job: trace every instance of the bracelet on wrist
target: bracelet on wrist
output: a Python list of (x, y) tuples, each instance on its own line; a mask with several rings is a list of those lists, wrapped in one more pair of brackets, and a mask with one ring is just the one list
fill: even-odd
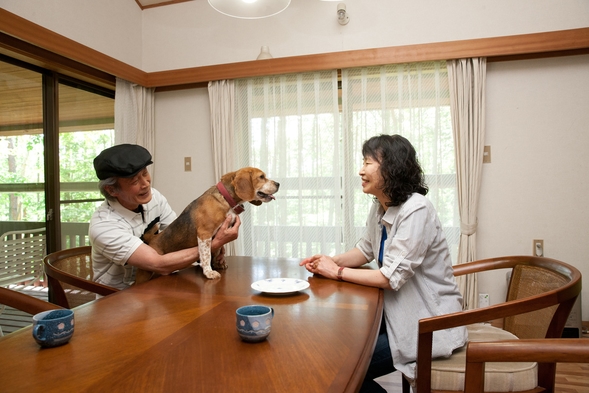
[(338, 281), (343, 281), (343, 277), (342, 275), (344, 268), (345, 267), (339, 267), (337, 274), (337, 277)]

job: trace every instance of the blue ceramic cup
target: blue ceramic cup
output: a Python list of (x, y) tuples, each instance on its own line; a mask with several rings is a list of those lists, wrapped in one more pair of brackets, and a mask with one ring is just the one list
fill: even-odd
[(39, 313), (33, 316), (33, 327), (32, 334), (37, 343), (43, 347), (55, 347), (67, 343), (73, 335), (74, 329), (74, 311), (67, 309), (62, 309), (58, 310), (52, 310)]
[(264, 341), (270, 333), (271, 329), (272, 321), (274, 314), (274, 309), (268, 306), (256, 305), (250, 305), (241, 307), (236, 310), (236, 328), (242, 340), (248, 342), (257, 342)]

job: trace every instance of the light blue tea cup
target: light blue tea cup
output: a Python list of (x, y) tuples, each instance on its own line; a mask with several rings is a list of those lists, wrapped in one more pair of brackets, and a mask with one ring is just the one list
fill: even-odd
[(259, 305), (250, 305), (241, 307), (236, 310), (236, 328), (242, 340), (246, 342), (260, 342), (265, 340), (270, 333), (271, 329), (272, 321), (274, 314), (274, 309), (271, 307)]
[(33, 316), (33, 325), (32, 334), (37, 343), (43, 347), (55, 347), (68, 343), (74, 332), (74, 311), (67, 309), (60, 309), (58, 310), (52, 310), (39, 313)]

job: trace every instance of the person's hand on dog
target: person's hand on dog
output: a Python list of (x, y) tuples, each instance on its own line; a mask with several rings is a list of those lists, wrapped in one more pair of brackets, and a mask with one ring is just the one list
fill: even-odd
[(337, 279), (337, 273), (339, 266), (335, 262), (332, 257), (324, 255), (315, 255), (305, 259), (300, 262), (300, 266), (304, 266), (308, 271), (314, 274), (318, 274), (327, 278)]
[(232, 241), (238, 238), (238, 231), (241, 224), (240, 217), (235, 215), (235, 222), (231, 227), (231, 223), (232, 217), (228, 214), (225, 220), (215, 235), (212, 241), (211, 248), (213, 252), (215, 252), (220, 249), (223, 245)]

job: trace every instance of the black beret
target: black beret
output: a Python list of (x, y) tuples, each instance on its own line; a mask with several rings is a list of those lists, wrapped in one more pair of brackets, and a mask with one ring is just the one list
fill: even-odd
[(152, 163), (152, 157), (148, 150), (139, 145), (129, 144), (121, 144), (113, 146), (102, 151), (94, 160), (93, 164), (98, 178), (102, 180), (112, 177), (121, 177), (125, 178), (132, 177), (138, 173), (144, 168)]

